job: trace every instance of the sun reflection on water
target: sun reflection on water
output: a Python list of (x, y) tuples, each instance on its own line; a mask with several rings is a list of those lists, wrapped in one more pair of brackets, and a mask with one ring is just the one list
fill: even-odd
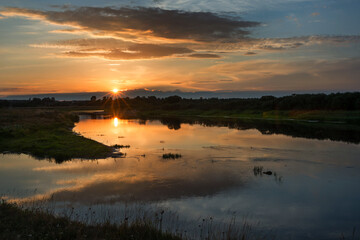
[(115, 127), (118, 127), (119, 121), (117, 117), (116, 117), (113, 119), (113, 123)]

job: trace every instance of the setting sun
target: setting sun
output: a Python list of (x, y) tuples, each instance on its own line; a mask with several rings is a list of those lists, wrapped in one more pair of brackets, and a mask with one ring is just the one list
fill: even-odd
[(112, 90), (112, 92), (116, 94), (116, 92), (117, 94), (119, 90), (115, 88), (115, 89)]

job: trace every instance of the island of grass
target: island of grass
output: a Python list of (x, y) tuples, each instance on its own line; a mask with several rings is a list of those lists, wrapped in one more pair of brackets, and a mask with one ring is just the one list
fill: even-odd
[(92, 140), (83, 137), (76, 134), (71, 130), (79, 119), (77, 115), (69, 112), (50, 109), (14, 108), (12, 109), (1, 109), (0, 116), (0, 153), (25, 153), (41, 159), (45, 158), (50, 159), (55, 159), (56, 163), (75, 158), (92, 159), (106, 158), (112, 155), (113, 148)]
[(81, 222), (71, 220), (65, 217), (58, 217), (36, 210), (23, 209), (16, 205), (2, 201), (0, 204), (0, 239), (62, 239), (66, 240), (81, 239), (108, 239), (139, 240), (146, 239), (150, 240), (154, 239), (161, 240), (180, 240), (180, 238), (167, 233), (165, 233), (158, 229), (149, 222), (136, 222), (129, 224), (125, 222), (119, 225), (107, 223), (92, 225), (88, 225)]

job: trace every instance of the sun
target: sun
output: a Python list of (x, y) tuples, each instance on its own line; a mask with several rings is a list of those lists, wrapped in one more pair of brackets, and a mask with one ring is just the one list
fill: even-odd
[(115, 88), (111, 91), (115, 94), (119, 92), (119, 90)]

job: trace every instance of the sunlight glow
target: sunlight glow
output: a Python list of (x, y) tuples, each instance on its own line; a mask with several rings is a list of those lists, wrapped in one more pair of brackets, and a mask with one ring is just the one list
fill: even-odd
[(118, 120), (117, 116), (116, 118), (115, 116), (114, 121), (113, 123), (115, 127), (117, 127), (119, 123)]
[(112, 90), (112, 92), (116, 94), (116, 92), (117, 94), (119, 90), (115, 88), (115, 89)]

